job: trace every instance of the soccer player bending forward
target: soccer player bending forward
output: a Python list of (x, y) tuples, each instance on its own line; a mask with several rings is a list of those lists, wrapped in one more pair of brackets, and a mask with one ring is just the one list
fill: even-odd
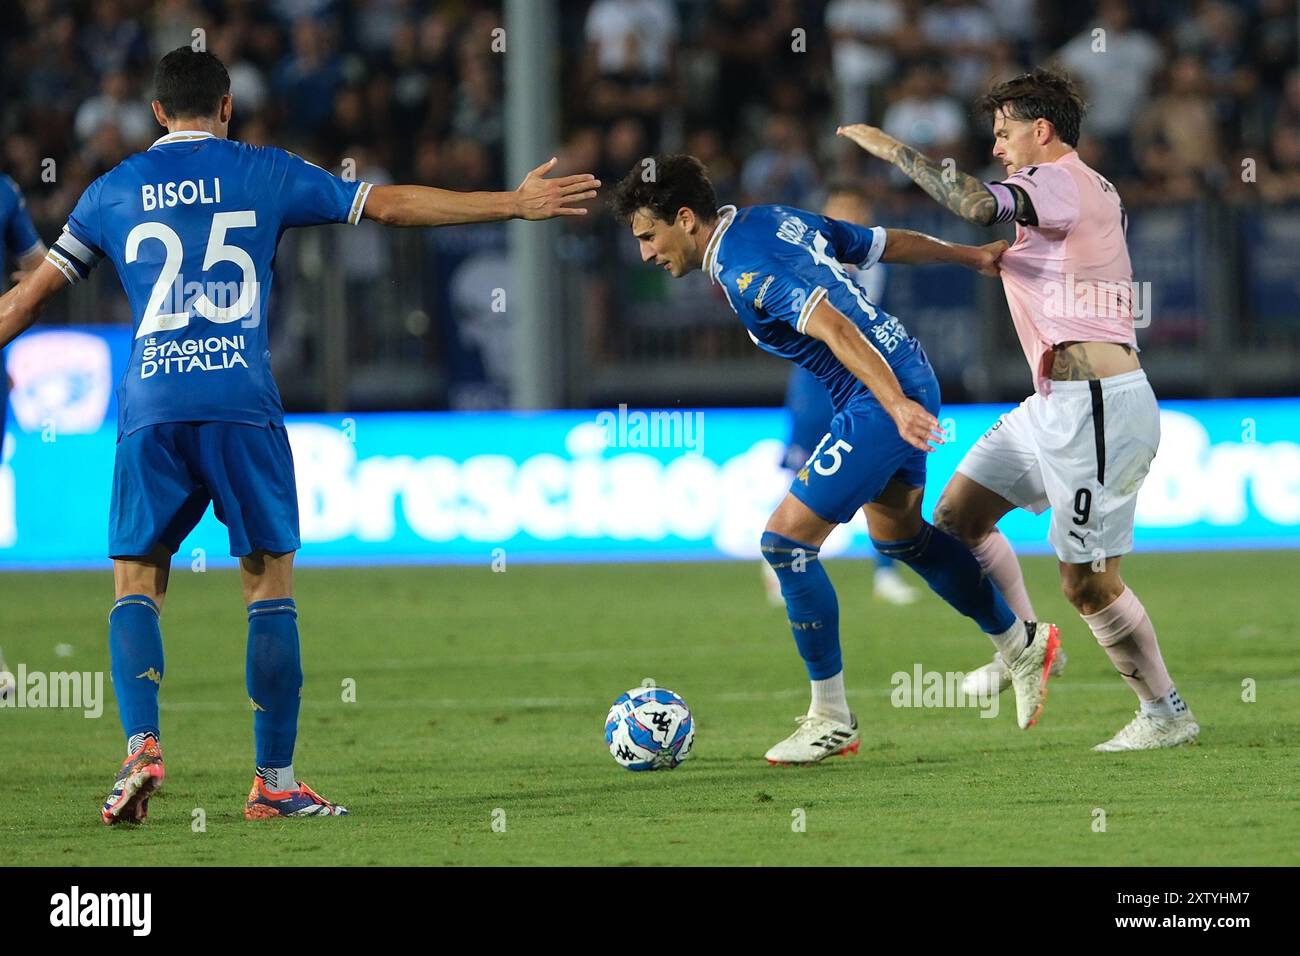
[(108, 536), (117, 598), (109, 617), (111, 672), (128, 752), (100, 814), (106, 824), (144, 821), (150, 796), (164, 780), (158, 701), (164, 666), (160, 619), (172, 556), (211, 504), (229, 532), (230, 553), (238, 558), (249, 621), (245, 680), (254, 713), (255, 777), (245, 808), (245, 818), (340, 816), (347, 812), (297, 780), (292, 766), (303, 678), (292, 579), (293, 555), (300, 545), (296, 484), (280, 398), (270, 371), (266, 319), (276, 245), (285, 228), (371, 219), (392, 226), (437, 226), (514, 218), (541, 219), (586, 212), (573, 204), (593, 197), (599, 183), (589, 174), (543, 179), (555, 159), (532, 171), (513, 193), (458, 193), (418, 186), (348, 182), (281, 149), (248, 146), (226, 138), (232, 110), (229, 75), (216, 56), (183, 47), (164, 56), (156, 68), (155, 117), (169, 132), (92, 183), (80, 198), (61, 236), (36, 270), (0, 300), (0, 348), (32, 324), (43, 304), (106, 257), (113, 262), (130, 302), (135, 326), (134, 347), (123, 383)]
[[(1120, 557), (1132, 550), (1137, 494), (1155, 456), (1160, 437), (1158, 404), (1138, 360), (1132, 311), (1132, 271), (1126, 244), (1126, 215), (1116, 188), (1081, 160), (1076, 150), (1084, 105), (1068, 76), (1039, 68), (994, 87), (979, 104), (993, 118), (994, 156), (1007, 168), (1007, 179), (989, 184), (949, 170), (872, 126), (854, 125), (839, 131), (870, 153), (897, 166), (942, 205), (973, 224), (1016, 222), (1016, 240), (999, 260), (1009, 309), (1034, 378), (1036, 392), (992, 426), (966, 455), (935, 509), (935, 524), (965, 542), (1020, 616), (1034, 617), (1018, 561), (996, 523), (1013, 508), (1052, 512), (1049, 539), (1058, 556), (1062, 589), (1140, 702), (1134, 719), (1094, 750), (1106, 752), (1153, 749), (1197, 741), (1200, 726), (1174, 687), (1146, 609), (1120, 577)], [(1003, 649), (993, 663), (975, 673), (1006, 682), (1014, 662)]]
[(792, 482), (791, 489), (770, 518), (761, 540), (762, 553), (778, 575), (793, 634), (811, 682), (811, 704), (792, 735), (766, 752), (770, 764), (806, 764), (858, 749), (860, 729), (846, 702), (836, 593), (819, 559), (819, 547), (832, 530), (863, 509), (875, 549), (908, 564), (955, 609), (974, 620), (1009, 660), (1020, 728), (1032, 726), (1041, 710), (1051, 664), (1060, 642), (1055, 626), (1019, 620), (963, 543), (921, 517), (927, 452), (938, 441), (939, 386), (923, 349), (898, 320), (872, 303), (844, 265), (869, 268), (877, 262), (954, 262), (994, 276), (1004, 241), (977, 247), (954, 245), (912, 231), (865, 227), (785, 206), (717, 207), (714, 190), (700, 161), (687, 155), (655, 157), (652, 177), (637, 166), (613, 193), (613, 213), (629, 223), (643, 257), (679, 277), (702, 268), (718, 283), (757, 347), (808, 369), (826, 385), (836, 412), (829, 431)]

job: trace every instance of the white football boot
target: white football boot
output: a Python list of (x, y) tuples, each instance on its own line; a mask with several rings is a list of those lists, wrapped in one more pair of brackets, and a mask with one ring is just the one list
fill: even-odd
[(912, 604), (917, 600), (917, 593), (894, 568), (878, 568), (875, 572), (873, 579), (873, 591), (874, 597), (894, 605), (905, 606)]
[(836, 721), (808, 714), (795, 718), (799, 728), (789, 737), (773, 746), (764, 756), (771, 765), (808, 765), (817, 763), (830, 756), (856, 754), (860, 746), (857, 717), (851, 714), (851, 724), (847, 725)]
[(1018, 726), (1024, 730), (1036, 723), (1046, 699), (1048, 681), (1051, 675), (1051, 666), (1060, 648), (1059, 629), (1056, 625), (1043, 622), (1024, 622), (1031, 640), (1018, 657), (1008, 665), (1012, 686), (1015, 694)]
[[(962, 690), (967, 697), (989, 697), (1003, 692), (1011, 686), (1011, 673), (1000, 652), (995, 652), (992, 662), (966, 674), (963, 679)], [(1050, 668), (1050, 676), (1055, 677), (1063, 673), (1068, 660), (1063, 648), (1059, 648)]]
[(1111, 739), (1094, 747), (1094, 751), (1111, 753), (1115, 752), (1157, 749), (1197, 743), (1200, 728), (1190, 709), (1182, 714), (1171, 717), (1152, 715), (1138, 711), (1133, 719)]

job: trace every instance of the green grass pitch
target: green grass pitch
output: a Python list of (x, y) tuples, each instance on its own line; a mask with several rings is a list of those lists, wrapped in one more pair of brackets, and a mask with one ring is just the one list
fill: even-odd
[[(761, 757), (807, 705), (807, 684), (781, 611), (765, 604), (756, 563), (660, 565), (444, 568), (301, 569), (297, 581), (306, 680), (295, 768), (315, 790), (351, 808), (348, 819), (245, 823), (240, 811), (252, 777), (251, 717), (243, 686), (245, 619), (234, 572), (175, 569), (163, 621), (167, 658), (162, 717), (167, 780), (142, 827), (104, 828), (97, 813), (123, 750), (114, 702), (105, 677), (106, 711), (96, 720), (70, 710), (0, 709), (6, 768), (0, 776), (0, 858), (17, 865), (247, 864), (874, 864), (1293, 865), (1300, 861), (1300, 697), (1292, 588), (1300, 577), (1300, 556), (1292, 552), (1130, 555), (1124, 572), (1154, 618), (1172, 672), (1203, 727), (1201, 745), (1154, 753), (1102, 755), (1089, 750), (1129, 720), (1136, 702), (1057, 589), (1055, 562), (1037, 557), (1023, 562), (1040, 617), (1060, 623), (1070, 667), (1054, 682), (1040, 726), (1019, 732), (1009, 695), (993, 720), (973, 709), (892, 707), (890, 675), (897, 671), (971, 669), (989, 658), (989, 641), (929, 593), (909, 610), (872, 601), (865, 561), (828, 560), (839, 594), (850, 701), (862, 724), (862, 753), (812, 768), (769, 768)], [(0, 575), (4, 652), (15, 669), (108, 671), (106, 622), (112, 579), (105, 573)], [(601, 723), (614, 696), (648, 677), (683, 694), (700, 724), (693, 756), (676, 771), (634, 775), (617, 767), (604, 747)], [(1242, 700), (1245, 679), (1254, 680), (1254, 702)], [(355, 703), (342, 700), (347, 680), (355, 681)]]

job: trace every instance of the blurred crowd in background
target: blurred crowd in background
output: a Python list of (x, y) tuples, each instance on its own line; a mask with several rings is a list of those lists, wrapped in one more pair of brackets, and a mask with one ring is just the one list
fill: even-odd
[[(990, 126), (971, 106), (988, 85), (1042, 63), (1055, 63), (1073, 74), (1091, 104), (1079, 152), (1115, 183), (1129, 208), (1213, 199), (1247, 204), (1300, 202), (1300, 78), (1296, 0), (1105, 0), (1065, 3), (1031, 0), (556, 0), (562, 171), (593, 170), (611, 185), (647, 153), (686, 150), (707, 162), (723, 202), (783, 202), (816, 209), (829, 182), (849, 180), (865, 188), (880, 221), (930, 202), (904, 177), (833, 136), (837, 123), (866, 121), (986, 179), (1002, 178), (992, 160)], [(292, 149), (331, 169), (350, 158), (359, 177), (374, 182), (408, 181), (465, 190), (510, 188), (504, 177), (503, 56), (494, 40), (504, 20), (500, 2), (396, 0), (8, 0), (0, 40), (1, 169), (21, 185), (40, 234), (50, 242), (87, 183), (161, 134), (149, 110), (153, 65), (164, 53), (197, 37), (228, 65), (235, 102), (232, 138)], [(623, 226), (595, 215), (563, 225), (565, 262), (584, 284), (565, 301), (578, 312), (588, 363), (623, 355), (636, 341), (618, 334), (627, 282), (610, 283), (619, 266), (635, 266), (634, 247), (611, 237)], [(475, 335), (439, 313), (456, 312), (450, 273), (434, 269), (439, 281), (411, 292), (420, 302), (391, 301), (396, 339), (356, 328), (350, 348), (382, 359), (396, 351), (453, 363), (462, 345), (480, 366), (502, 363), (472, 346)], [(355, 304), (390, 280), (391, 256), (382, 241), (357, 240), (346, 263)], [(490, 405), (506, 399), (492, 391), (457, 396), (449, 387), (413, 400), (418, 404)], [(432, 241), (413, 255), (436, 257), (453, 240)], [(285, 360), (311, 363), (311, 347), (303, 344)]]

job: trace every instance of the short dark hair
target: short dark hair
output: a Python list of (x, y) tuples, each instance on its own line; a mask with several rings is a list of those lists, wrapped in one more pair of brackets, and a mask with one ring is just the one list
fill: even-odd
[(614, 189), (610, 208), (616, 217), (628, 220), (641, 209), (648, 209), (654, 217), (672, 223), (682, 207), (690, 208), (702, 221), (710, 222), (716, 218), (717, 202), (714, 189), (703, 164), (696, 157), (684, 154), (652, 156), (638, 163)]
[(165, 54), (157, 65), (154, 76), (156, 97), (168, 117), (208, 117), (217, 114), (222, 99), (230, 90), (230, 78), (224, 65), (218, 57), (206, 51), (196, 51), (187, 45)]
[(991, 116), (1000, 108), (1008, 118), (1027, 121), (1043, 118), (1052, 124), (1061, 140), (1072, 147), (1077, 146), (1082, 118), (1088, 107), (1067, 73), (1040, 67), (995, 86), (979, 100), (977, 106), (982, 113)]

